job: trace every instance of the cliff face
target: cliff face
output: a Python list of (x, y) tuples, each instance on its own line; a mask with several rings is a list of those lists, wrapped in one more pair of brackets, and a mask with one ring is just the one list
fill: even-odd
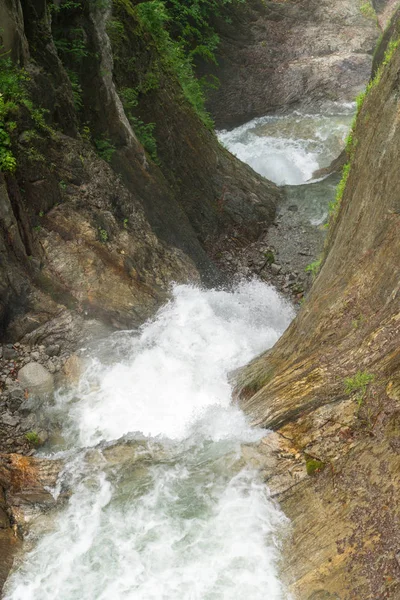
[(272, 485), (289, 517), (293, 519), (293, 543), (287, 549), (286, 576), (296, 597), (356, 599), (398, 598), (399, 592), (397, 544), (399, 533), (399, 508), (396, 498), (400, 486), (399, 423), (400, 375), (400, 221), (398, 151), (400, 145), (399, 100), (400, 52), (398, 45), (400, 31), (397, 19), (382, 63), (370, 85), (352, 133), (350, 166), (343, 195), (331, 223), (322, 268), (298, 316), (274, 348), (248, 365), (239, 375), (237, 390), (240, 404), (256, 424), (277, 430), (277, 442), (285, 447), (286, 464), (278, 460), (275, 472), (291, 476)]
[[(91, 316), (116, 326), (131, 326), (144, 321), (165, 298), (171, 281), (199, 280), (218, 281), (220, 274), (207, 253), (217, 241), (237, 231), (250, 240), (273, 218), (279, 191), (220, 147), (213, 133), (205, 126), (183, 94), (181, 85), (161, 56), (151, 32), (143, 30), (133, 2), (84, 2), (53, 4), (42, 0), (5, 0), (1, 5), (4, 50), (1, 67), (3, 99), (11, 104), (3, 118), (9, 139), (6, 145), (16, 163), (1, 176), (0, 283), (0, 326), (2, 338), (16, 340), (70, 309), (76, 317)], [(149, 149), (149, 140), (156, 150)]]
[(208, 107), (215, 118), (218, 127), (230, 127), (272, 111), (296, 107), (316, 107), (327, 101), (352, 101), (363, 86), (370, 73), (371, 56), (379, 34), (376, 17), (372, 3), (355, 0), (342, 0), (333, 3), (329, 0), (308, 0), (300, 2), (250, 0), (236, 7), (229, 15), (229, 24), (220, 19), (215, 26), (222, 40), (217, 53), (218, 66), (200, 65), (199, 70), (201, 74), (210, 72), (219, 78), (220, 86), (208, 93)]

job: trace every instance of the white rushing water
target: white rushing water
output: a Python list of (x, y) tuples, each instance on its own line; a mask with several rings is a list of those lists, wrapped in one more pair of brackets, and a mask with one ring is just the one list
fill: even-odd
[[(174, 287), (172, 300), (138, 332), (125, 332), (112, 336), (99, 347), (76, 391), (59, 394), (54, 410), (64, 425), (64, 445), (53, 448), (68, 462), (62, 477), (73, 492), (65, 507), (48, 522), (43, 534), (43, 522), (32, 529), (32, 547), (7, 582), (6, 600), (281, 600), (287, 598), (277, 575), (278, 539), (285, 520), (256, 471), (245, 464), (241, 454), (241, 445), (256, 442), (266, 433), (251, 428), (242, 412), (232, 404), (228, 373), (276, 342), (293, 317), (292, 309), (271, 286), (255, 281), (242, 284), (232, 291), (205, 290), (183, 285)], [(113, 441), (125, 436), (117, 445)]]
[(279, 185), (299, 185), (311, 180), (315, 171), (328, 166), (343, 150), (346, 137), (349, 131), (355, 108), (354, 103), (342, 104), (334, 103), (322, 113), (307, 114), (296, 111), (283, 115), (273, 115), (257, 118), (230, 131), (219, 131), (218, 136), (220, 142), (241, 160), (247, 163), (257, 172)]

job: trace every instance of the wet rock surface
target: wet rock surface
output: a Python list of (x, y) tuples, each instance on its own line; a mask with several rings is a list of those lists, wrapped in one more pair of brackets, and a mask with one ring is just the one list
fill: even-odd
[[(397, 47), (378, 81), (368, 93), (358, 117), (352, 139), (357, 140), (348, 178), (336, 219), (331, 221), (322, 268), (299, 314), (273, 349), (257, 358), (241, 371), (237, 380), (237, 392), (241, 405), (257, 425), (273, 429), (292, 448), (291, 469), (297, 470), (303, 464), (303, 476), (289, 485), (285, 482), (278, 495), (282, 507), (293, 523), (292, 537), (285, 547), (283, 573), (295, 597), (308, 599), (323, 595), (341, 600), (381, 600), (400, 597), (400, 581), (397, 557), (399, 535), (399, 506), (396, 500), (400, 487), (399, 438), (400, 297), (399, 293), (400, 263), (398, 190), (399, 186), (398, 153), (400, 134), (398, 115), (398, 85), (400, 69), (400, 51)], [(284, 471), (291, 470), (282, 462)]]
[(239, 6), (229, 14), (231, 24), (219, 21), (216, 26), (222, 42), (217, 54), (218, 66), (201, 65), (200, 74), (211, 73), (221, 81), (218, 89), (209, 91), (208, 107), (216, 121), (218, 128), (231, 127), (272, 111), (284, 110), (294, 106), (317, 106), (329, 101), (353, 101), (358, 92), (363, 88), (370, 72), (373, 50), (380, 33), (372, 6), (355, 0), (342, 0), (338, 2), (309, 0), (300, 3), (281, 1), (263, 2), (259, 0), (252, 0)]
[[(257, 277), (273, 285), (285, 296), (298, 306), (310, 289), (315, 275), (311, 272), (309, 266), (321, 256), (326, 235), (325, 223), (328, 214), (318, 222), (313, 222), (304, 210), (311, 200), (312, 187), (319, 184), (307, 184), (288, 187), (283, 200), (278, 204), (276, 217), (271, 227), (265, 230), (256, 241), (250, 244), (239, 236), (233, 237), (227, 236), (216, 249), (215, 259), (221, 270), (234, 279)], [(325, 193), (333, 198), (335, 193), (335, 188), (340, 175), (334, 174), (329, 182)]]

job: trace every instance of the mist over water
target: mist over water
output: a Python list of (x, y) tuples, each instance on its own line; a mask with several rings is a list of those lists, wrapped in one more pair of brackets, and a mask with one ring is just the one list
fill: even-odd
[(54, 410), (64, 425), (64, 443), (54, 448), (67, 462), (63, 477), (73, 491), (65, 507), (47, 521), (46, 533), (41, 533), (42, 522), (32, 529), (33, 548), (9, 579), (4, 597), (9, 600), (162, 600), (259, 600), (284, 600), (286, 596), (277, 574), (278, 540), (286, 519), (271, 498), (257, 471), (245, 465), (240, 446), (258, 441), (266, 432), (251, 428), (242, 412), (231, 404), (230, 372), (275, 343), (293, 317), (293, 310), (270, 286), (254, 280), (237, 286), (233, 291), (206, 290), (186, 285), (175, 286), (172, 298), (139, 332), (121, 332), (104, 341), (89, 358), (89, 365), (76, 390), (59, 392)]

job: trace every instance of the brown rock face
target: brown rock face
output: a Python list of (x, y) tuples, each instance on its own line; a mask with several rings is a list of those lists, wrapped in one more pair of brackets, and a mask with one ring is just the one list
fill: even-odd
[(16, 454), (0, 454), (0, 569), (0, 589), (2, 588), (13, 562), (15, 554), (21, 548), (22, 536), (30, 522), (44, 511), (48, 511), (55, 506), (56, 502), (51, 494), (46, 488), (55, 486), (61, 466), (60, 461), (54, 460), (38, 459), (31, 457), (26, 457)]
[(255, 424), (275, 429), (292, 448), (292, 466), (302, 462), (309, 475), (277, 489), (283, 508), (293, 521), (292, 543), (287, 546), (284, 573), (295, 598), (307, 600), (321, 597), (349, 600), (374, 600), (400, 597), (398, 553), (399, 525), (399, 506), (396, 500), (400, 484), (399, 374), (400, 370), (400, 222), (398, 151), (400, 146), (399, 99), (400, 51), (398, 46), (377, 83), (367, 95), (354, 131), (355, 151), (336, 222), (331, 225), (324, 264), (299, 315), (273, 349), (250, 364), (239, 374), (237, 390), (240, 404), (253, 418)]
[(316, 106), (327, 101), (353, 101), (369, 77), (373, 50), (379, 35), (379, 31), (372, 6), (357, 0), (307, 0), (300, 2), (250, 0), (236, 7), (230, 14), (231, 24), (217, 22), (216, 28), (221, 38), (221, 44), (217, 53), (218, 66), (200, 65), (199, 70), (202, 75), (210, 72), (221, 80), (218, 89), (209, 91), (208, 107), (219, 128), (230, 127), (272, 111), (302, 106)]
[[(69, 310), (84, 318), (93, 317), (113, 327), (133, 327), (147, 319), (166, 298), (172, 282), (219, 282), (222, 276), (210, 257), (217, 242), (236, 232), (246, 239), (254, 239), (274, 218), (278, 189), (238, 161), (220, 146), (214, 134), (205, 127), (184, 97), (180, 86), (163, 64), (150, 36), (144, 38), (130, 3), (115, 3), (122, 14), (111, 15), (105, 3), (83, 3), (79, 9), (52, 14), (45, 0), (31, 1), (8, 0), (1, 10), (7, 25), (6, 47), (29, 73), (29, 92), (34, 105), (45, 108), (50, 128), (37, 132), (28, 110), (19, 111), (17, 127), (12, 136), (12, 149), (17, 162), (16, 172), (0, 178), (0, 337), (16, 341)], [(157, 125), (158, 161), (152, 160), (138, 140), (126, 115), (119, 94), (121, 89), (136, 89), (140, 80), (157, 71), (159, 82), (145, 99), (146, 117)], [(59, 26), (67, 36), (70, 30), (83, 32), (85, 49), (78, 67), (73, 65), (79, 73), (80, 105), (74, 107), (73, 88), (57, 51), (53, 32)], [(128, 54), (124, 64), (134, 56), (136, 67), (128, 73), (114, 59), (106, 28), (108, 20), (119, 17), (127, 27), (123, 38)], [(95, 154), (100, 142), (108, 149), (108, 156)]]

